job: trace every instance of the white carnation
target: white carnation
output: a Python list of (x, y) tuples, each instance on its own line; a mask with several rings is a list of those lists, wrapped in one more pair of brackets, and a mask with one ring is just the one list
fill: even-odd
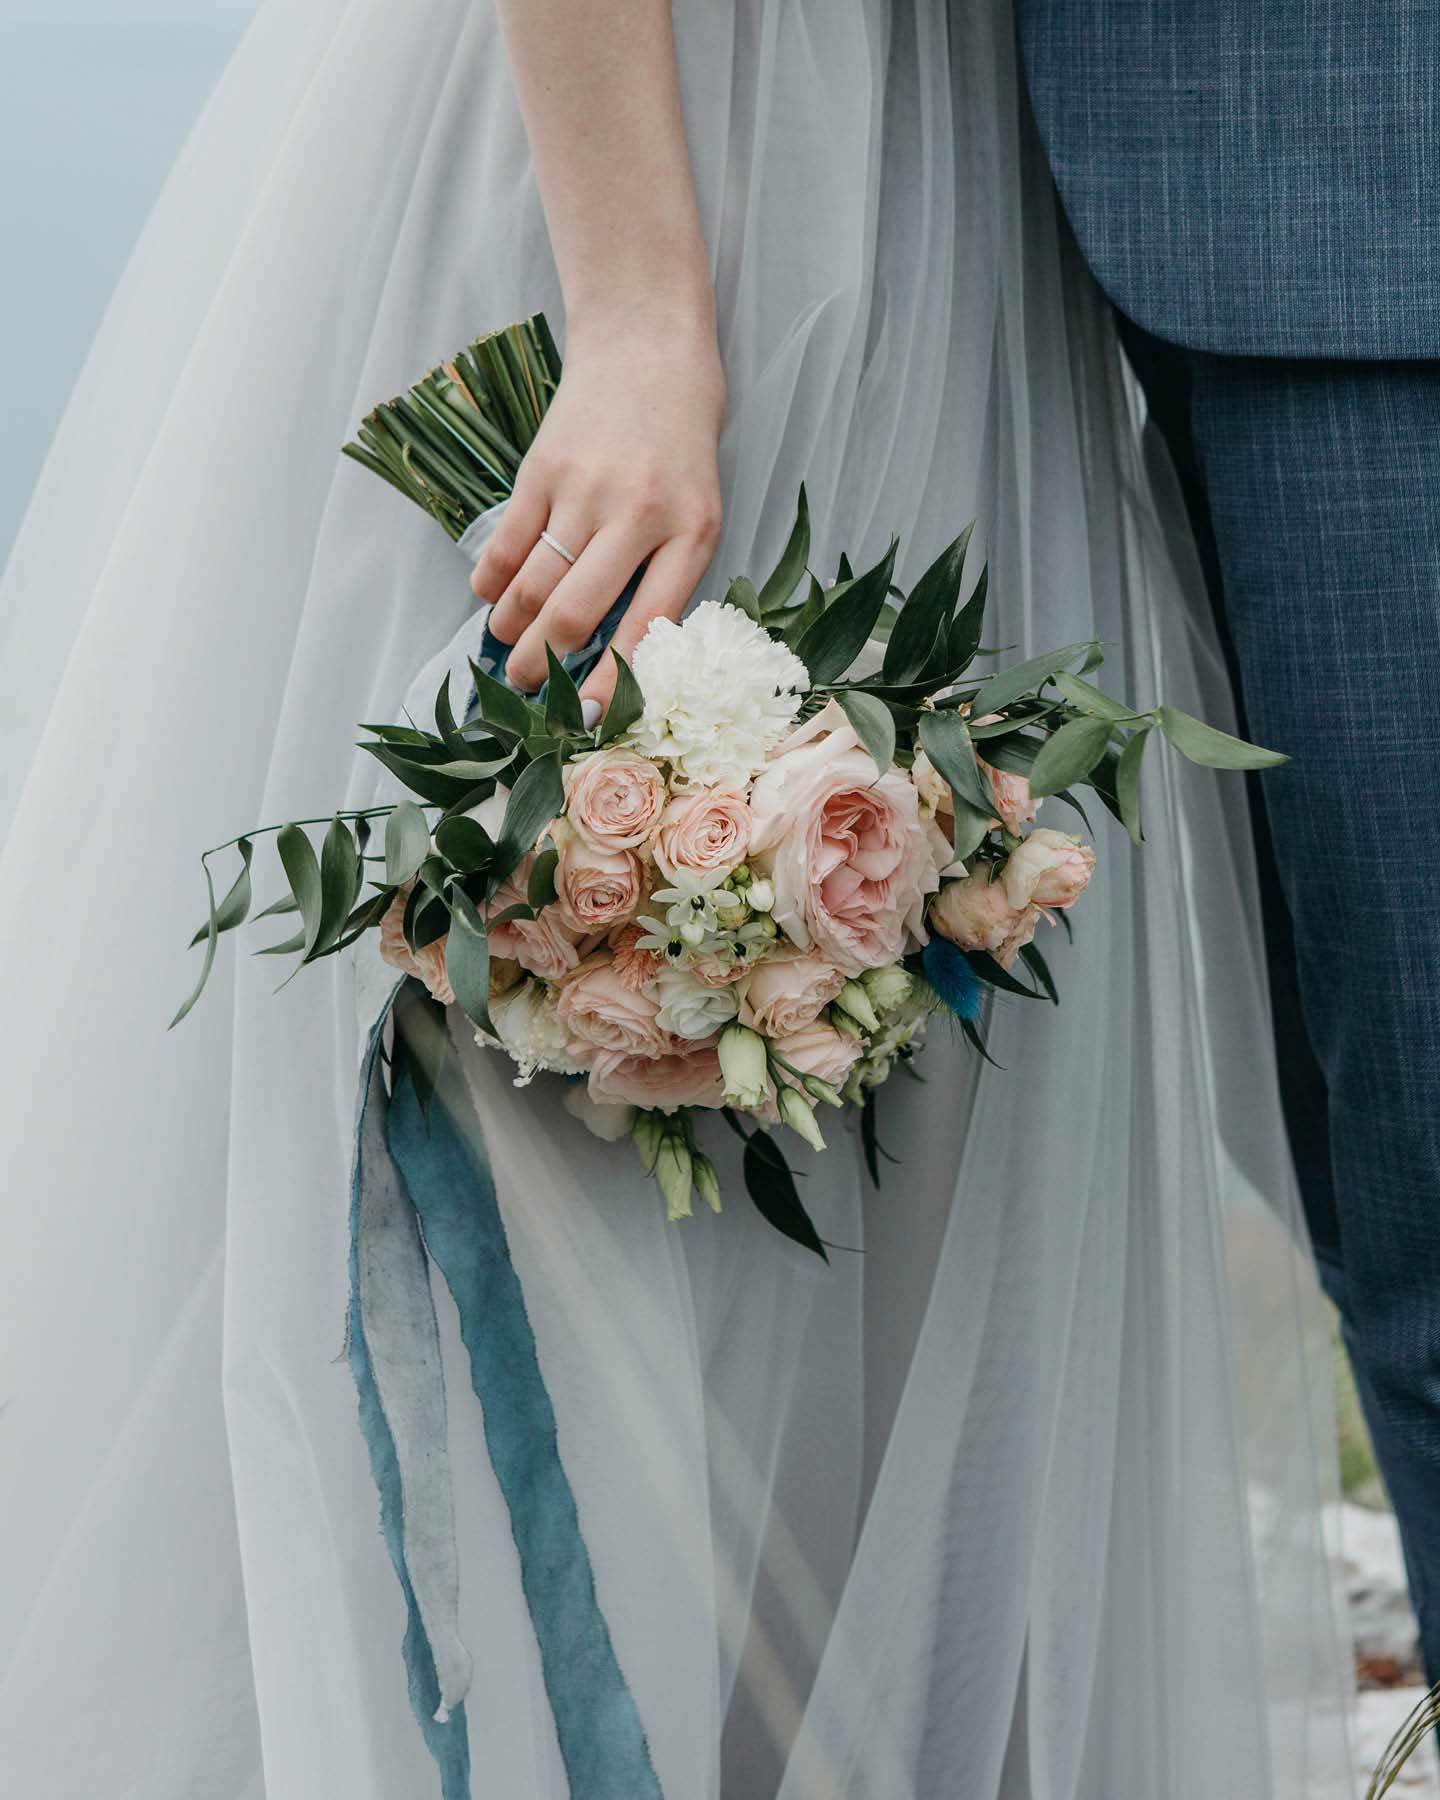
[(683, 969), (666, 968), (655, 977), (648, 990), (658, 1003), (657, 1023), (665, 1030), (687, 1040), (704, 1040), (729, 1022), (738, 1013), (738, 997), (730, 987), (708, 987)]
[(540, 1069), (570, 1074), (585, 1072), (586, 1066), (571, 1053), (569, 1039), (560, 1020), (555, 1000), (541, 981), (528, 980), (503, 997), (491, 1002), (490, 1015), (499, 1037), (493, 1039), (477, 1030), (476, 1041), (486, 1045), (498, 1043), (521, 1068), (515, 1085), (526, 1086)]
[(704, 786), (744, 783), (764, 765), (769, 751), (789, 732), (810, 682), (804, 663), (736, 607), (706, 601), (679, 623), (657, 617), (634, 652), (633, 670), (645, 699), (645, 709), (629, 737), (646, 756), (671, 763), (684, 781)]

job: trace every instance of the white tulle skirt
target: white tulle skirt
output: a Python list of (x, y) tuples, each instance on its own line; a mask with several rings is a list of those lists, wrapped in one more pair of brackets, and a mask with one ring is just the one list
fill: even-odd
[[(0, 596), (0, 1013), (8, 1049), (0, 1103), (0, 1767), (26, 1800), (423, 1800), (437, 1789), (404, 1689), (402, 1599), (385, 1554), (342, 1341), (357, 1035), (353, 969), (330, 960), (273, 995), (274, 965), (233, 942), (198, 1012), (167, 1036), (201, 902), (197, 851), (248, 826), (365, 802), (380, 791), (353, 726), (386, 718), (471, 608), (463, 562), (435, 526), (336, 453), (363, 410), (484, 328), (561, 304), (525, 139), (486, 0), (269, 0), (166, 188), (80, 380)], [(1348, 1794), (1343, 1653), (1319, 1520), (1329, 1478), (1328, 1345), (1300, 1230), (1279, 1119), (1241, 785), (1152, 755), (1142, 854), (1097, 817), (1103, 859), (1072, 944), (1046, 939), (1064, 1004), (998, 1006), (989, 1029), (998, 1071), (936, 1033), (918, 1085), (893, 1080), (881, 1097), (881, 1138), (901, 1162), (873, 1192), (848, 1137), (811, 1163), (805, 1201), (843, 1253), (824, 1268), (768, 1231), (745, 1205), (670, 1227), (628, 1156), (585, 1137), (544, 1081), (518, 1094), (500, 1063), (461, 1041), (605, 1614), (668, 1800), (1261, 1800)], [(1168, 480), (1133, 406), (1104, 305), (1067, 242), (1021, 101), (1005, 1), (683, 0), (675, 7), (687, 122), (717, 286), (731, 409), (721, 452), (727, 520), (712, 579), (769, 566), (806, 480), (821, 572), (903, 535), (906, 581), (974, 514), (992, 562), (992, 643), (1023, 648), (1102, 636), (1120, 689), (1224, 718), (1228, 702)], [(505, 1515), (443, 1292), (476, 1797), (557, 1800), (567, 1792)]]

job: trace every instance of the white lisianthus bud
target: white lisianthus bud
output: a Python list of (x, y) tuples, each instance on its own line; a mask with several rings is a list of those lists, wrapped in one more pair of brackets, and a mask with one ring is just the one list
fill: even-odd
[(913, 978), (902, 966), (896, 964), (887, 967), (865, 971), (859, 979), (876, 1012), (882, 1016), (897, 1009), (909, 1000), (914, 986)]
[(816, 1121), (812, 1103), (796, 1089), (787, 1085), (781, 1085), (777, 1094), (777, 1103), (781, 1120), (816, 1150), (825, 1150), (825, 1142)]
[(845, 982), (833, 1004), (837, 1010), (847, 1015), (867, 1032), (879, 1031), (880, 1022), (866, 990), (860, 981), (852, 979)]
[(832, 1085), (818, 1076), (806, 1074), (802, 1079), (802, 1084), (808, 1094), (818, 1101), (836, 1107), (841, 1107), (843, 1103), (840, 1093)]
[(663, 1135), (656, 1160), (654, 1173), (666, 1202), (667, 1220), (674, 1221), (691, 1215), (692, 1171), (692, 1155), (681, 1134), (667, 1132)]
[(594, 1135), (606, 1142), (617, 1142), (633, 1132), (636, 1116), (636, 1107), (627, 1104), (600, 1102), (591, 1099), (584, 1082), (567, 1083), (562, 1099), (565, 1109)]
[(700, 919), (692, 918), (687, 920), (681, 925), (678, 935), (684, 943), (694, 949), (703, 943), (707, 934), (705, 924)]
[(768, 913), (774, 905), (775, 895), (772, 883), (766, 879), (752, 880), (745, 895), (747, 902), (755, 912)]
[(701, 1198), (714, 1212), (720, 1213), (722, 1205), (718, 1174), (712, 1161), (702, 1153), (696, 1152), (692, 1158), (692, 1173), (695, 1187)]
[(766, 1100), (768, 1062), (766, 1041), (758, 1032), (737, 1023), (730, 1023), (720, 1034), (718, 1051), (725, 1088), (725, 1103), (745, 1109), (754, 1109)]
[(641, 1110), (636, 1112), (633, 1122), (632, 1133), (642, 1165), (647, 1173), (653, 1174), (664, 1132), (664, 1118), (657, 1113)]

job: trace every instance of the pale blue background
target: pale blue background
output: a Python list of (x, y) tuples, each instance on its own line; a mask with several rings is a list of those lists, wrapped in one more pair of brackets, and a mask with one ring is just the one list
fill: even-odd
[(0, 436), (0, 562), (3, 566), (55, 426), (105, 305), (166, 174), (256, 6), (250, 0), (0, 0), (0, 338), (0, 381), (5, 429)]

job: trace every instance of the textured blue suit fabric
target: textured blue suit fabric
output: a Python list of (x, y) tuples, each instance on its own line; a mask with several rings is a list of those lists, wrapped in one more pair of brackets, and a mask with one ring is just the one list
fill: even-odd
[(1257, 824), (1286, 1112), (1319, 1268), (1342, 1317), (1379, 1458), (1399, 1517), (1430, 1677), (1440, 1673), (1440, 706), (1440, 0), (1018, 0), (1019, 35), (1037, 124), (1077, 241), (1121, 315), (1121, 336), (1175, 457), (1252, 734), (1295, 760), (1260, 779)]

